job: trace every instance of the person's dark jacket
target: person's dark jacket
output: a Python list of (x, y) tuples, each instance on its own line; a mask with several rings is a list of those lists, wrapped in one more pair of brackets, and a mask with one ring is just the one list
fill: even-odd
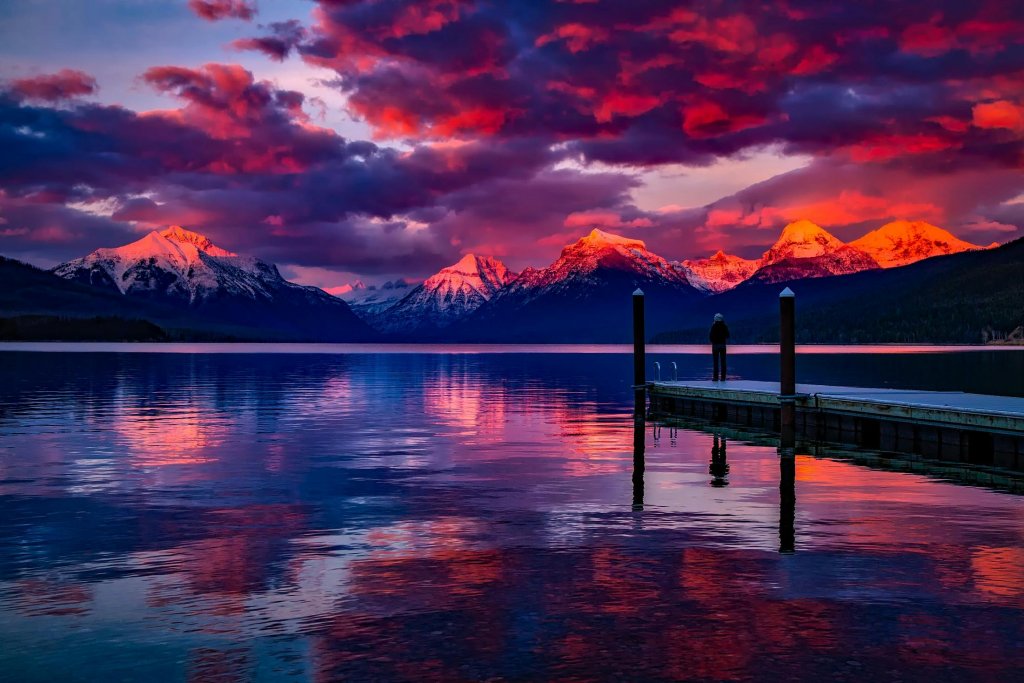
[(710, 329), (709, 338), (711, 344), (726, 344), (729, 337), (729, 330), (727, 325), (722, 321), (715, 321)]

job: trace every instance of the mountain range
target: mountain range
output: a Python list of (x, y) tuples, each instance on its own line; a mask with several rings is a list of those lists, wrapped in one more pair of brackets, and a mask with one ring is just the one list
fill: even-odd
[(84, 257), (61, 264), (52, 270), (53, 274), (65, 280), (123, 296), (126, 300), (146, 302), (187, 319), (189, 325), (236, 336), (303, 341), (367, 341), (380, 336), (354, 313), (344, 301), (317, 288), (299, 285), (285, 280), (274, 265), (253, 257), (240, 256), (217, 246), (204, 236), (176, 225), (161, 232), (154, 231), (123, 247), (99, 249)]
[[(1024, 342), (1024, 237), (1001, 246), (971, 250), (923, 259), (904, 266), (870, 270), (833, 277), (811, 278), (788, 283), (797, 295), (797, 341), (804, 343), (948, 343)], [(656, 343), (706, 343), (708, 324), (714, 314), (722, 311), (726, 317), (735, 342), (758, 343), (778, 341), (778, 306), (779, 284), (750, 283), (716, 296), (704, 298), (678, 318), (675, 330), (652, 335)]]
[[(787, 224), (774, 244), (755, 260), (718, 252), (706, 260), (670, 261), (648, 250), (644, 242), (596, 229), (562, 251), (557, 260), (546, 268), (528, 268), (516, 276), (496, 260), (467, 255), (458, 263), (443, 269), (404, 297), (368, 312), (355, 309), (370, 325), (388, 335), (402, 339), (489, 342), (514, 341), (621, 341), (629, 326), (626, 309), (610, 309), (607, 303), (622, 292), (639, 287), (646, 293), (649, 327), (654, 335), (679, 324), (690, 303), (740, 287), (837, 276), (887, 268), (938, 255), (980, 249), (929, 223), (900, 221), (888, 224), (849, 245), (811, 221), (800, 220)], [(481, 271), (499, 271), (504, 275), (481, 287)], [(450, 292), (477, 292), (466, 302), (451, 298)]]
[(474, 342), (527, 341), (561, 342), (581, 341), (600, 342), (619, 341), (630, 327), (628, 307), (611, 305), (639, 287), (644, 291), (652, 329), (658, 329), (659, 322), (670, 320), (672, 311), (704, 296), (688, 280), (680, 264), (670, 262), (648, 250), (644, 242), (615, 235), (595, 229), (591, 233), (563, 249), (558, 259), (545, 269), (528, 268), (484, 305), (478, 308), (452, 328), (449, 337)]
[(499, 260), (489, 257), (481, 257), (470, 254), (465, 256), (458, 262), (443, 269), (426, 280), (392, 306), (376, 314), (370, 323), (383, 332), (423, 335), (435, 333), (465, 318), (492, 299), (495, 295), (516, 280), (516, 274), (511, 271)]
[[(203, 235), (176, 226), (149, 234), (123, 247), (102, 249), (60, 265), (48, 273), (0, 261), (0, 276), (34, 282), (36, 290), (13, 287), (4, 310), (14, 315), (101, 317), (150, 321), (169, 331), (169, 338), (217, 338), (320, 341), (345, 341), (610, 342), (627, 340), (630, 328), (627, 295), (638, 287), (645, 291), (650, 335), (674, 334), (680, 339), (703, 326), (709, 310), (725, 309), (731, 320), (757, 317), (764, 309), (751, 308), (748, 302), (760, 301), (781, 282), (807, 281), (800, 289), (849, 293), (853, 298), (870, 283), (925, 259), (963, 252), (986, 254), (984, 250), (924, 221), (894, 221), (847, 244), (809, 220), (798, 220), (786, 226), (774, 244), (755, 260), (718, 252), (708, 259), (671, 261), (650, 251), (644, 242), (596, 229), (565, 248), (551, 265), (515, 273), (495, 258), (469, 254), (415, 286), (401, 279), (370, 288), (360, 282), (327, 291), (286, 281), (272, 264), (220, 248)], [(74, 306), (57, 306), (63, 297), (79, 303)], [(134, 326), (135, 334), (150, 334), (150, 328)]]

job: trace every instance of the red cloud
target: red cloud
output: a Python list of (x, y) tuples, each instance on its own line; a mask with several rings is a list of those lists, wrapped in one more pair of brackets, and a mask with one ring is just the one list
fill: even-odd
[(508, 112), (504, 110), (482, 107), (461, 111), (449, 117), (436, 120), (431, 127), (431, 135), (439, 138), (454, 137), (466, 132), (481, 135), (492, 135), (499, 131), (505, 124)]
[(720, 104), (710, 101), (702, 101), (683, 108), (683, 129), (691, 138), (704, 138), (715, 137), (765, 124), (767, 119), (763, 116), (752, 114), (732, 115)]
[(214, 21), (227, 18), (235, 18), (250, 21), (256, 14), (256, 8), (253, 0), (189, 0), (189, 7), (200, 17), (209, 21)]
[(49, 74), (16, 80), (12, 82), (11, 89), (20, 96), (30, 99), (54, 102), (95, 93), (98, 88), (96, 81), (93, 77), (79, 70), (64, 69), (54, 74)]
[(974, 126), (985, 129), (1005, 129), (1024, 134), (1024, 106), (1005, 100), (1000, 100), (993, 102), (975, 104), (972, 110)]
[(805, 75), (816, 74), (826, 69), (838, 60), (838, 55), (829, 51), (820, 45), (814, 45), (806, 52), (796, 66), (792, 69), (791, 73), (795, 75)]
[(600, 122), (607, 122), (617, 115), (624, 115), (628, 117), (636, 117), (656, 107), (661, 104), (661, 100), (656, 96), (643, 93), (638, 94), (614, 91), (602, 97), (594, 110), (594, 118)]
[(923, 133), (915, 134), (876, 134), (850, 147), (849, 152), (851, 159), (860, 162), (881, 161), (909, 155), (924, 154), (959, 148), (962, 143), (945, 137)]
[(939, 17), (934, 17), (928, 22), (913, 24), (907, 27), (900, 36), (900, 46), (902, 50), (928, 57), (933, 57), (957, 48), (964, 48), (974, 53), (987, 53), (996, 52), (1012, 44), (1021, 42), (1024, 35), (1024, 21), (1017, 19), (995, 19), (987, 17), (976, 17), (955, 25), (942, 25)]
[(552, 32), (539, 36), (535, 41), (535, 45), (540, 46), (559, 40), (564, 40), (570, 52), (575, 53), (587, 50), (595, 44), (603, 42), (608, 38), (609, 32), (604, 28), (586, 25), (579, 23), (571, 23), (558, 26)]
[(670, 39), (678, 43), (698, 42), (723, 53), (750, 53), (758, 48), (758, 30), (750, 17), (740, 14), (709, 20), (702, 16), (687, 12), (676, 15), (682, 25), (669, 33)]
[(217, 173), (257, 172), (294, 173), (302, 170), (341, 143), (332, 132), (312, 125), (302, 108), (305, 98), (302, 93), (278, 89), (269, 83), (255, 80), (250, 72), (237, 64), (208, 64), (198, 69), (173, 66), (152, 67), (143, 74), (143, 79), (159, 91), (175, 95), (186, 103), (181, 109), (145, 112), (141, 117), (161, 119), (197, 129), (214, 139), (224, 141), (225, 149), (206, 167)]
[(934, 56), (950, 50), (956, 43), (956, 35), (951, 29), (939, 25), (935, 20), (925, 23), (920, 23), (909, 26), (903, 31), (900, 37), (900, 47), (905, 51), (927, 56)]

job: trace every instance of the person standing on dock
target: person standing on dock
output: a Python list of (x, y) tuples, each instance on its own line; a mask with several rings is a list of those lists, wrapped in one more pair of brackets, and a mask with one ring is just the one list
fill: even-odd
[(726, 366), (726, 349), (729, 336), (729, 331), (728, 327), (724, 321), (724, 317), (720, 312), (714, 315), (714, 321), (710, 329), (709, 338), (712, 347), (713, 365), (713, 381), (719, 381), (719, 376), (724, 382), (727, 373)]

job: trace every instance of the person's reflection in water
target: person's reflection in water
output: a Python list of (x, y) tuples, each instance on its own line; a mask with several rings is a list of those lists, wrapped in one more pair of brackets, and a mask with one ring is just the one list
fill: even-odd
[(713, 441), (709, 471), (713, 478), (710, 483), (713, 487), (723, 487), (728, 485), (727, 475), (731, 469), (727, 461), (726, 444), (726, 438), (715, 432), (713, 435)]
[(646, 424), (643, 412), (637, 412), (634, 417), (634, 426), (633, 473), (632, 477), (633, 491), (632, 510), (637, 511), (642, 511), (644, 502), (644, 485)]
[(793, 447), (780, 447), (779, 451), (780, 459), (780, 514), (779, 523), (780, 553), (789, 554), (795, 552), (795, 456)]

